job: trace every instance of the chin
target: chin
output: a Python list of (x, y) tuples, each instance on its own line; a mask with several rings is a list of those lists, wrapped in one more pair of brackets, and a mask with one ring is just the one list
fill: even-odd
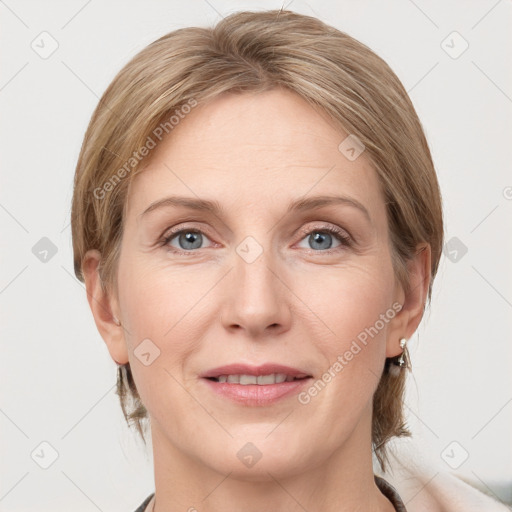
[(229, 479), (251, 482), (264, 482), (273, 481), (273, 477), (278, 480), (285, 479), (302, 473), (305, 469), (296, 464), (295, 457), (284, 454), (264, 457), (249, 467), (239, 461), (233, 463), (232, 459), (227, 460), (219, 467), (214, 468), (219, 472), (225, 475), (229, 474)]
[[(273, 477), (278, 479), (285, 478), (300, 474), (321, 462), (318, 451), (315, 453), (314, 447), (308, 446), (309, 457), (305, 451), (302, 443), (297, 444), (286, 439), (286, 435), (279, 436), (272, 433), (268, 438), (268, 429), (264, 435), (245, 435), (241, 438), (230, 439), (229, 443), (214, 448), (209, 457), (205, 459), (205, 452), (201, 453), (203, 464), (224, 475), (229, 474), (231, 479), (256, 482), (262, 482), (271, 481)], [(275, 435), (273, 439), (269, 438)]]

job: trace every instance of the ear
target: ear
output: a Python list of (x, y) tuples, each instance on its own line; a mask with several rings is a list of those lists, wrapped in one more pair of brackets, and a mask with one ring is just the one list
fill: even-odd
[(402, 351), (399, 344), (401, 338), (409, 339), (417, 329), (423, 316), (426, 300), (431, 279), (431, 248), (429, 243), (422, 243), (417, 246), (415, 255), (412, 260), (408, 261), (407, 265), (410, 283), (409, 291), (406, 292), (398, 282), (395, 289), (395, 296), (394, 301), (402, 305), (402, 309), (398, 312), (389, 325), (386, 352), (386, 357), (388, 358), (400, 355)]
[(119, 310), (116, 298), (109, 296), (107, 291), (103, 288), (99, 271), (99, 266), (101, 259), (101, 254), (96, 250), (88, 250), (84, 257), (82, 267), (84, 275), (87, 297), (98, 331), (107, 345), (107, 347), (112, 358), (117, 364), (124, 364), (128, 362), (128, 353), (124, 336), (124, 329), (120, 321)]

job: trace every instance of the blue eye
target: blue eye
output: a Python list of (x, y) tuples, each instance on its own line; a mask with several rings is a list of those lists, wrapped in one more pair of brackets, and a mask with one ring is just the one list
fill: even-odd
[[(306, 233), (306, 236), (309, 247), (308, 248), (314, 249), (314, 252), (330, 251), (331, 249), (335, 249), (341, 246), (350, 246), (350, 238), (340, 229), (329, 226), (326, 226), (321, 228), (317, 228)], [(332, 248), (333, 242), (333, 238), (338, 241), (338, 245)]]
[(311, 245), (317, 247), (312, 247), (314, 248), (322, 250), (330, 249), (333, 243), (333, 238), (332, 234), (328, 233), (323, 233), (317, 231), (311, 234), (310, 233), (308, 240)]
[[(344, 231), (336, 227), (330, 226), (323, 226), (323, 227), (307, 230), (302, 232), (302, 241), (307, 239), (308, 247), (305, 248), (317, 253), (325, 252), (329, 254), (337, 249), (341, 246), (346, 247), (351, 245), (351, 239)], [(174, 231), (163, 237), (161, 244), (172, 252), (184, 254), (191, 254), (204, 247), (202, 246), (204, 241), (209, 239), (201, 230), (189, 228), (184, 228), (179, 230)], [(333, 247), (333, 239), (339, 243)], [(178, 246), (172, 243), (175, 239)]]
[[(203, 234), (200, 230), (185, 229), (181, 229), (183, 230), (176, 231), (172, 233), (168, 236), (164, 238), (164, 244), (169, 245), (173, 248), (177, 249), (177, 252), (184, 251), (193, 251), (196, 249), (200, 249), (202, 244), (203, 238)], [(179, 245), (177, 248), (170, 243), (173, 239), (177, 239)]]

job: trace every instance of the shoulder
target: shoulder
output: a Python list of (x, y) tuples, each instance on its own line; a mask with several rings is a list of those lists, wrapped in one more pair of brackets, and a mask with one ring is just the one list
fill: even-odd
[(440, 464), (436, 464), (427, 456), (421, 454), (415, 446), (413, 440), (408, 439), (392, 445), (390, 449), (390, 466), (385, 473), (374, 471), (392, 485), (399, 494), (408, 512), (483, 512), (510, 512), (511, 508), (500, 502), (471, 485), (455, 474), (447, 470)]

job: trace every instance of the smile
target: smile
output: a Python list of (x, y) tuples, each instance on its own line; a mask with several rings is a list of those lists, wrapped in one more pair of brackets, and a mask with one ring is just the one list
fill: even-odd
[(200, 375), (210, 391), (223, 398), (244, 406), (269, 406), (280, 400), (298, 393), (308, 383), (312, 380), (312, 376), (301, 370), (294, 368), (277, 364), (269, 363), (259, 366), (253, 366), (242, 364), (235, 364), (227, 365), (210, 370)]
[(245, 385), (266, 385), (279, 384), (285, 382), (291, 382), (295, 380), (301, 380), (307, 377), (296, 377), (282, 373), (271, 374), (258, 376), (245, 374), (225, 375), (221, 375), (218, 377), (210, 377), (210, 379), (216, 382), (225, 383)]

